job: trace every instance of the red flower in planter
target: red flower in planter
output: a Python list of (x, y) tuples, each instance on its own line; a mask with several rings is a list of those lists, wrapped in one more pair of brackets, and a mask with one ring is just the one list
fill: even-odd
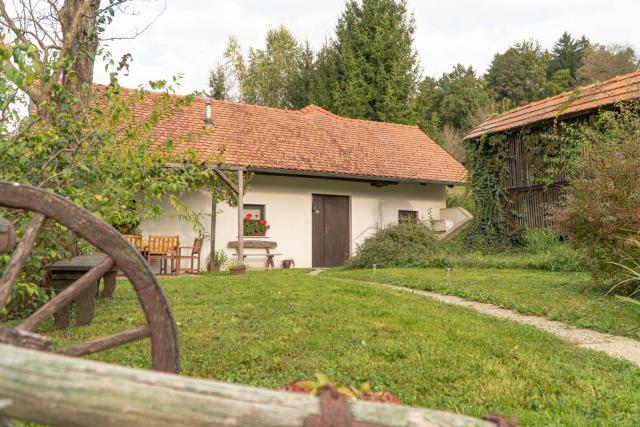
[(262, 219), (259, 220), (255, 219), (251, 219), (252, 215), (248, 214), (245, 218), (244, 223), (244, 234), (247, 236), (264, 236), (269, 227), (266, 220)]

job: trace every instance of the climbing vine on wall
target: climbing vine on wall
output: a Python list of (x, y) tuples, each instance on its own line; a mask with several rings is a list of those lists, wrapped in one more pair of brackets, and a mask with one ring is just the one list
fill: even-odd
[(468, 160), (467, 165), (469, 172), (469, 183), (474, 195), (476, 208), (474, 213), (475, 219), (464, 235), (464, 241), (467, 246), (489, 250), (504, 248), (509, 244), (509, 235), (507, 223), (507, 217), (504, 208), (507, 198), (505, 183), (508, 174), (509, 138), (507, 134), (496, 134), (482, 137), (478, 140), (467, 141), (465, 145)]
[[(465, 234), (465, 243), (470, 247), (488, 250), (498, 250), (508, 246), (517, 240), (517, 231), (510, 225), (509, 200), (507, 189), (509, 181), (510, 142), (516, 137), (525, 139), (525, 153), (527, 176), (527, 185), (541, 184), (546, 186), (559, 181), (568, 181), (575, 175), (576, 159), (580, 156), (584, 132), (582, 123), (577, 121), (563, 122), (556, 119), (552, 123), (533, 129), (518, 130), (520, 135), (510, 132), (484, 136), (477, 140), (467, 141), (465, 148), (468, 161), (469, 181), (476, 202), (475, 220)], [(517, 167), (523, 167), (521, 162), (516, 162)]]
[(547, 186), (555, 182), (569, 180), (575, 175), (576, 159), (580, 156), (583, 138), (580, 122), (560, 122), (556, 120), (551, 124), (537, 130), (534, 137), (529, 139), (525, 146), (526, 150), (529, 173), (530, 184), (542, 184)]

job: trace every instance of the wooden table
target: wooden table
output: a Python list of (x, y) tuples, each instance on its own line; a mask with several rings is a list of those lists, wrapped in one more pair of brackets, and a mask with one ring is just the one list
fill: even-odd
[[(102, 253), (91, 255), (81, 255), (71, 259), (56, 261), (49, 269), (51, 276), (51, 284), (55, 292), (60, 292), (65, 289), (90, 270), (105, 260), (106, 255)], [(56, 313), (54, 317), (55, 324), (62, 329), (69, 327), (71, 307), (74, 303), (77, 309), (76, 320), (77, 325), (89, 325), (95, 315), (96, 303), (96, 299), (98, 291), (99, 280), (98, 280)], [(104, 284), (101, 298), (111, 298), (115, 289), (117, 269), (115, 266), (102, 277)]]

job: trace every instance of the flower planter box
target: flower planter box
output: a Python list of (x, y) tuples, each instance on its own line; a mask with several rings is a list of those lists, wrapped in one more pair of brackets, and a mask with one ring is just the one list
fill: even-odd
[(255, 233), (246, 233), (245, 232), (244, 237), (266, 237), (266, 233), (263, 233), (257, 232)]

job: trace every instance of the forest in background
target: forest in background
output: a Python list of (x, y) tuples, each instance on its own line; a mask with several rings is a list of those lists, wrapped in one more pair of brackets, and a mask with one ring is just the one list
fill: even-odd
[(354, 118), (419, 125), (430, 136), (457, 158), (464, 162), (464, 152), (461, 141), (463, 135), (488, 116), (580, 86), (638, 70), (640, 58), (635, 48), (625, 44), (602, 45), (589, 39), (586, 35), (577, 36), (564, 32), (549, 50), (533, 39), (516, 42), (505, 51), (496, 53), (486, 73), (481, 74), (471, 66), (459, 64), (439, 77), (425, 76), (414, 44), (415, 20), (405, 1), (387, 0), (348, 0), (332, 34), (318, 51), (314, 51), (307, 41), (300, 41), (284, 26), (268, 30), (263, 47), (242, 46), (234, 36), (230, 35), (226, 50), (210, 73), (208, 95), (214, 98), (288, 109), (298, 109), (312, 103), (340, 115)]

